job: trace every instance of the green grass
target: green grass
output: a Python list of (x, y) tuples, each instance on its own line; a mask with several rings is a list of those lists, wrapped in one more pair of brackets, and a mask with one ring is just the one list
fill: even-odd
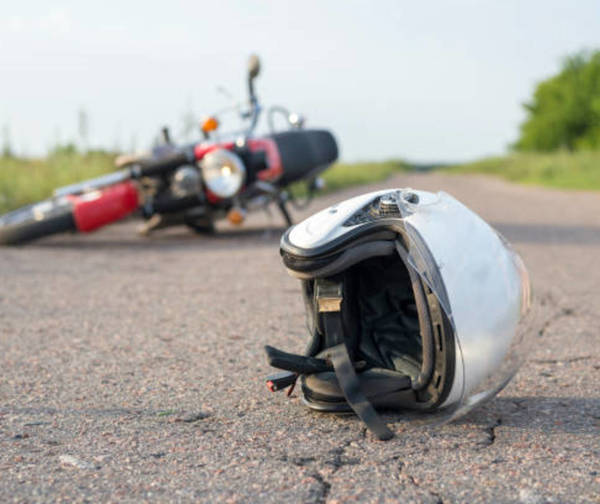
[(55, 188), (72, 183), (85, 180), (114, 170), (114, 155), (102, 152), (91, 152), (85, 155), (67, 150), (63, 150), (50, 155), (45, 159), (23, 159), (8, 157), (0, 158), (0, 214), (30, 203), (42, 200), (50, 196)]
[[(114, 170), (114, 155), (102, 152), (91, 153), (83, 155), (67, 149), (50, 155), (45, 159), (0, 158), (0, 214), (30, 203), (42, 200), (50, 196), (55, 188), (94, 177)], [(354, 185), (359, 185), (384, 179), (397, 172), (410, 169), (409, 165), (400, 161), (385, 161), (387, 162), (367, 163), (337, 164), (323, 174), (326, 184), (326, 191), (332, 191)], [(300, 184), (293, 189), (295, 195), (299, 195), (305, 192), (305, 184)]]
[(554, 153), (513, 153), (505, 156), (488, 158), (469, 163), (449, 167), (445, 169), (451, 173), (480, 173), (500, 176), (512, 181), (527, 184), (541, 185), (558, 188), (586, 190), (600, 190), (600, 151), (592, 151), (570, 152), (562, 151)]
[(158, 412), (157, 415), (159, 417), (163, 417), (170, 416), (176, 413), (177, 411), (173, 409), (169, 409), (167, 410), (163, 410)]
[(403, 161), (393, 160), (382, 162), (342, 163), (336, 164), (322, 174), (326, 184), (327, 191), (334, 191), (346, 187), (366, 184), (377, 181), (383, 180), (395, 173), (411, 170), (411, 166)]
[[(387, 179), (387, 178), (396, 173), (412, 170), (412, 165), (400, 160), (389, 160), (391, 161), (377, 162), (337, 163), (323, 173), (321, 177), (325, 182), (324, 192), (331, 192), (348, 187), (362, 185)], [(291, 190), (294, 196), (304, 196), (306, 193), (306, 185), (303, 183), (297, 183), (292, 186)]]
[[(55, 188), (94, 177), (114, 170), (114, 154), (102, 152), (93, 152), (83, 155), (64, 148), (43, 159), (0, 158), (0, 214), (30, 203), (42, 200), (50, 196)], [(547, 154), (535, 153), (516, 153), (443, 168), (448, 173), (483, 173), (501, 176), (515, 182), (542, 185), (560, 188), (600, 190), (600, 151), (583, 152), (560, 152)], [(383, 180), (396, 173), (408, 171), (416, 167), (403, 161), (393, 160), (382, 162), (338, 163), (323, 173), (327, 192)], [(295, 196), (305, 195), (305, 184), (296, 184), (292, 190)]]

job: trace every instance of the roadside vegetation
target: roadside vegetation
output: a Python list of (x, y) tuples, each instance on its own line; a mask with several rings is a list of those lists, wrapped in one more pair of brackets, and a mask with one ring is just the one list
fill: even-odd
[(411, 164), (400, 160), (388, 160), (390, 161), (376, 162), (338, 163), (323, 173), (322, 177), (326, 184), (325, 191), (332, 192), (346, 187), (357, 186), (387, 179), (394, 174), (411, 170)]
[[(0, 157), (0, 214), (24, 205), (45, 199), (50, 196), (55, 188), (94, 177), (114, 170), (115, 154), (101, 151), (89, 152), (83, 155), (72, 149), (62, 149), (54, 151), (44, 159), (24, 159), (13, 157)], [(439, 168), (447, 173), (478, 173), (499, 176), (514, 182), (569, 189), (600, 190), (600, 151), (561, 151), (549, 153), (529, 152), (516, 152), (503, 156), (488, 158), (468, 163)], [(395, 174), (416, 169), (409, 163), (398, 160), (381, 162), (337, 163), (322, 174), (326, 184), (325, 191), (330, 192), (352, 186), (358, 186), (386, 179)], [(293, 195), (301, 196), (305, 191), (305, 184), (299, 184), (292, 188)]]
[(485, 159), (449, 168), (450, 172), (494, 174), (516, 182), (542, 185), (560, 188), (600, 190), (600, 51), (578, 53), (565, 59), (559, 73), (539, 83), (536, 88), (530, 101), (524, 104), (527, 116), (520, 128), (520, 136), (512, 146), (512, 152), (505, 156)]
[[(538, 84), (530, 101), (523, 105), (528, 114), (520, 129), (520, 135), (508, 154), (453, 166), (436, 166), (448, 173), (484, 173), (503, 177), (516, 182), (572, 189), (600, 190), (600, 51), (579, 53), (566, 58), (558, 74)], [(73, 144), (55, 148), (43, 159), (23, 159), (15, 157), (12, 152), (8, 124), (0, 131), (3, 139), (0, 156), (0, 213), (49, 197), (55, 188), (113, 171), (115, 154), (107, 151), (78, 151)], [(436, 167), (415, 166), (399, 160), (381, 162), (338, 163), (323, 174), (327, 191), (383, 180), (396, 173), (417, 169), (431, 169)], [(88, 116), (82, 109), (78, 116), (79, 145), (87, 145)], [(300, 195), (306, 190), (303, 184), (291, 188), (294, 195)]]
[(532, 99), (523, 105), (527, 113), (526, 119), (520, 127), (520, 137), (513, 146), (516, 150), (523, 151), (553, 152), (562, 149), (571, 151), (600, 149), (600, 51), (594, 52), (583, 52), (570, 56), (563, 61), (562, 69), (558, 74), (539, 83), (534, 91)]
[(45, 159), (24, 159), (6, 155), (0, 158), (0, 213), (6, 212), (24, 205), (45, 199), (50, 196), (55, 188), (75, 182), (81, 181), (114, 170), (114, 155), (103, 151), (91, 151), (84, 154), (78, 152), (72, 145), (54, 149)]
[[(115, 153), (100, 151), (93, 151), (83, 154), (71, 146), (56, 149), (44, 159), (24, 159), (11, 156), (0, 157), (0, 214), (27, 204), (39, 201), (51, 196), (55, 188), (88, 179), (114, 170)], [(325, 191), (334, 191), (348, 186), (359, 185), (385, 179), (394, 173), (409, 170), (411, 165), (401, 161), (387, 161), (368, 163), (338, 163), (324, 173), (323, 178), (326, 183)], [(300, 195), (304, 190), (304, 184), (293, 189), (294, 194)]]
[(526, 152), (517, 152), (504, 156), (488, 158), (469, 163), (449, 167), (445, 170), (450, 173), (479, 173), (499, 176), (515, 182), (559, 188), (585, 190), (600, 190), (600, 151), (590, 151), (570, 152), (565, 150), (552, 153)]

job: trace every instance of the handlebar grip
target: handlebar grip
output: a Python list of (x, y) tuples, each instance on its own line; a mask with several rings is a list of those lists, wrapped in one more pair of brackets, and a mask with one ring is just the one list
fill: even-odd
[(139, 166), (138, 176), (143, 177), (150, 177), (164, 174), (174, 170), (181, 166), (190, 162), (189, 156), (184, 152), (177, 152), (179, 153), (170, 154), (159, 159), (144, 161)]

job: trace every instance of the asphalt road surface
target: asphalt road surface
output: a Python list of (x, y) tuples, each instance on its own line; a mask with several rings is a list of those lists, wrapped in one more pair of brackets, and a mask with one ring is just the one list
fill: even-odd
[(282, 219), (257, 213), (241, 230), (224, 227), (216, 237), (196, 237), (182, 228), (160, 232), (148, 239), (136, 236), (134, 220), (87, 236), (58, 236), (21, 248), (0, 249), (0, 502), (8, 502), (406, 502), (600, 502), (600, 194), (515, 186), (493, 178), (433, 175), (404, 175), (368, 188), (354, 189), (316, 200), (307, 215), (345, 197), (383, 187), (404, 187), (445, 191), (459, 198), (497, 227), (520, 251), (531, 273), (535, 293), (545, 315), (535, 330), (533, 351), (518, 375), (496, 399), (455, 423), (439, 427), (409, 428), (399, 413), (384, 415), (397, 435), (389, 442), (377, 442), (355, 417), (318, 414), (305, 409), (298, 398), (268, 392), (263, 379), (270, 372), (262, 348), (266, 343), (301, 352), (307, 339), (298, 281), (286, 275), (278, 254)]

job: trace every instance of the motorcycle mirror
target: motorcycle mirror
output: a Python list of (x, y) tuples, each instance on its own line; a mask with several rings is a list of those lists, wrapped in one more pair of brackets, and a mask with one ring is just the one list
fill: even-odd
[(260, 71), (260, 61), (257, 55), (253, 54), (252, 54), (249, 59), (248, 64), (248, 69), (249, 79), (253, 79), (257, 77)]
[(165, 145), (169, 145), (172, 143), (171, 140), (170, 130), (168, 126), (163, 126), (161, 129), (161, 136), (162, 140)]

